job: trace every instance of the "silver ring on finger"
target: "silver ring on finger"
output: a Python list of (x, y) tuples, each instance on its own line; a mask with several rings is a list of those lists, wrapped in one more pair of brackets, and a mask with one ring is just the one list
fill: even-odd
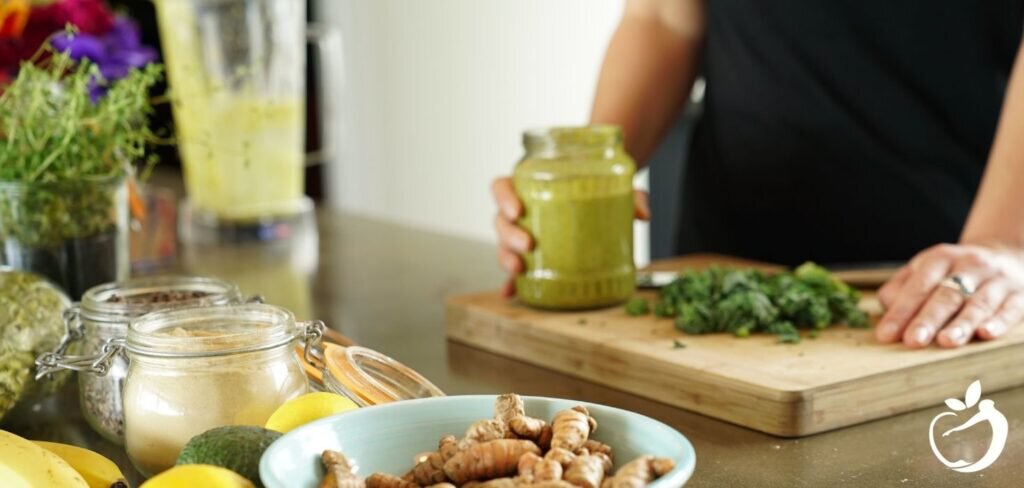
[(975, 285), (961, 275), (952, 275), (940, 281), (939, 285), (956, 291), (965, 298), (971, 297), (976, 291), (976, 285)]

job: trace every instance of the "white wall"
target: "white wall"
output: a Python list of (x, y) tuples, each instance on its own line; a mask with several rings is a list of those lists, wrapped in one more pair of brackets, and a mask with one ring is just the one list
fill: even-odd
[(509, 173), (521, 154), (520, 135), (525, 127), (583, 123), (587, 120), (600, 60), (622, 8), (622, 0), (322, 0), (321, 12), (328, 23), (340, 27), (345, 41), (346, 83), (335, 95), (340, 112), (335, 129), (338, 156), (328, 169), (330, 205), (343, 210), (475, 239), (493, 240), (492, 218), (494, 213), (488, 185), (495, 176)]

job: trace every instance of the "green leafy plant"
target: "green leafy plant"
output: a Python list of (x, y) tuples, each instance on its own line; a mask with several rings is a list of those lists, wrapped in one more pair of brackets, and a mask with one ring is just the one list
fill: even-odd
[(727, 268), (710, 268), (702, 271), (688, 270), (672, 283), (662, 289), (654, 308), (655, 314), (662, 317), (675, 317), (676, 328), (690, 334), (727, 332), (743, 338), (757, 332), (778, 335), (780, 343), (799, 342), (800, 336), (799, 329), (820, 330), (834, 324), (845, 323), (852, 327), (868, 327), (867, 315), (857, 308), (859, 293), (821, 267), (812, 263), (806, 263), (792, 271), (768, 275), (756, 270)]
[[(150, 89), (162, 78), (162, 66), (151, 64), (108, 86), (96, 66), (87, 61), (75, 62), (67, 55), (46, 46), (33, 62), (23, 63), (16, 79), (0, 89), (0, 237), (16, 239), (21, 245), (32, 247), (51, 247), (67, 239), (92, 235), (116, 225), (115, 192), (110, 191), (134, 172), (134, 163), (143, 162), (146, 173), (154, 160), (146, 156), (149, 145), (160, 140), (149, 128), (149, 117), (152, 112)], [(107, 89), (105, 95), (95, 98), (97, 85)]]

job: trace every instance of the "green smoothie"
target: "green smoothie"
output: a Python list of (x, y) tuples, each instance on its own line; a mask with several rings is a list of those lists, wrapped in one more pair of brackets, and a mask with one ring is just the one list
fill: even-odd
[(517, 295), (522, 303), (541, 308), (569, 310), (616, 305), (628, 299), (635, 291), (635, 269), (633, 261), (633, 222), (634, 206), (632, 181), (636, 166), (623, 149), (621, 131), (616, 127), (595, 126), (579, 128), (558, 128), (528, 132), (523, 136), (527, 152), (514, 171), (514, 186), (525, 207), (524, 217), (518, 223), (534, 237), (535, 249), (524, 256), (527, 270), (517, 279)]

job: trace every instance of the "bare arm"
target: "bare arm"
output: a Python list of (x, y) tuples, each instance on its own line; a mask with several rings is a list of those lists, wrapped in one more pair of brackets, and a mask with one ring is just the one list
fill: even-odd
[(961, 238), (962, 243), (995, 245), (1024, 250), (1024, 49), (1020, 49), (1008, 85), (998, 128), (984, 176)]
[(699, 54), (704, 34), (704, 0), (627, 0), (623, 17), (608, 47), (599, 78), (590, 122), (620, 125), (624, 130), (627, 149), (640, 165), (644, 164), (680, 112), (689, 94), (697, 72)]

